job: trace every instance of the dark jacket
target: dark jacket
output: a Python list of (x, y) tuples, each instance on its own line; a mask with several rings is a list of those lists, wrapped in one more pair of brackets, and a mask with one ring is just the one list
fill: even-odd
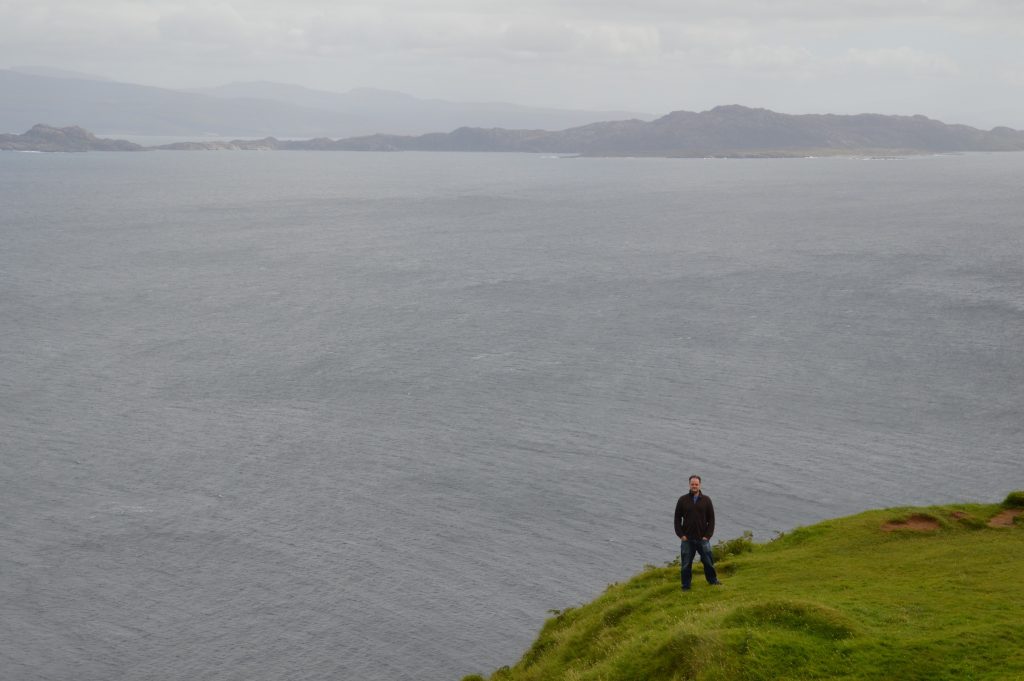
[(678, 538), (685, 535), (688, 539), (712, 538), (715, 526), (715, 518), (713, 505), (710, 498), (702, 493), (695, 504), (691, 495), (687, 493), (679, 498), (675, 509), (674, 518), (675, 531)]

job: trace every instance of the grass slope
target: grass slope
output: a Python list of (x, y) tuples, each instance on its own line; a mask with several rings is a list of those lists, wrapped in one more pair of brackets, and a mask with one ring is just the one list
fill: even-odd
[[(547, 621), (532, 647), (515, 666), (499, 669), (489, 677), (491, 681), (658, 681), (662, 680), (731, 681), (829, 679), (939, 681), (1024, 680), (1024, 515), (1011, 517), (1024, 503), (1024, 492), (1015, 492), (1001, 505), (963, 505), (877, 510), (798, 529), (766, 544), (751, 544), (749, 536), (718, 544), (716, 558), (725, 586), (709, 588), (696, 565), (692, 592), (680, 591), (678, 564), (649, 568), (625, 583), (612, 585), (592, 603), (563, 611)], [(484, 677), (472, 674), (462, 681), (483, 681)], [(992, 519), (1003, 521), (1003, 527), (990, 527)]]

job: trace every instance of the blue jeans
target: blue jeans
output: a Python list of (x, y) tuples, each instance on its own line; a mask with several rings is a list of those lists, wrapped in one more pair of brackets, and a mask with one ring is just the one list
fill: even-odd
[(701, 539), (689, 539), (681, 542), (681, 572), (682, 588), (689, 589), (691, 585), (692, 575), (692, 565), (695, 555), (699, 554), (703, 565), (704, 575), (709, 584), (716, 584), (718, 580), (714, 565), (710, 541)]

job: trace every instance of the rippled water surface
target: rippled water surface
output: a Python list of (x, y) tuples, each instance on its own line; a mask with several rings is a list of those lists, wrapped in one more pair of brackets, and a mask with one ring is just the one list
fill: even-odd
[(690, 472), (701, 474), (719, 515), (718, 538), (753, 530), (760, 540), (798, 525), (879, 506), (996, 500), (1024, 485), (1024, 154), (963, 155), (883, 161), (842, 159), (760, 160), (556, 159), (529, 154), (156, 153), (0, 154), (0, 659), (3, 679), (441, 680), (516, 662), (551, 609), (581, 603), (648, 564), (669, 561), (677, 549), (670, 514)]

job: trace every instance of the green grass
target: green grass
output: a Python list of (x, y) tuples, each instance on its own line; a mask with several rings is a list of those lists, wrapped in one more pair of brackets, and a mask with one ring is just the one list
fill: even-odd
[[(678, 564), (648, 568), (627, 582), (612, 585), (592, 603), (562, 611), (547, 621), (534, 643), (518, 663), (485, 676), (471, 675), (462, 681), (761, 681), (800, 681), (813, 679), (929, 681), (1024, 680), (1024, 515), (1005, 528), (988, 527), (988, 520), (1008, 509), (1024, 507), (1024, 492), (1014, 492), (1000, 505), (958, 505), (878, 510), (797, 529), (765, 544), (754, 544), (747, 535), (716, 546), (716, 559), (726, 584), (718, 589), (706, 586), (697, 565), (692, 592), (680, 591)], [(911, 521), (933, 525), (929, 531), (900, 526), (884, 532), (883, 525)]]

